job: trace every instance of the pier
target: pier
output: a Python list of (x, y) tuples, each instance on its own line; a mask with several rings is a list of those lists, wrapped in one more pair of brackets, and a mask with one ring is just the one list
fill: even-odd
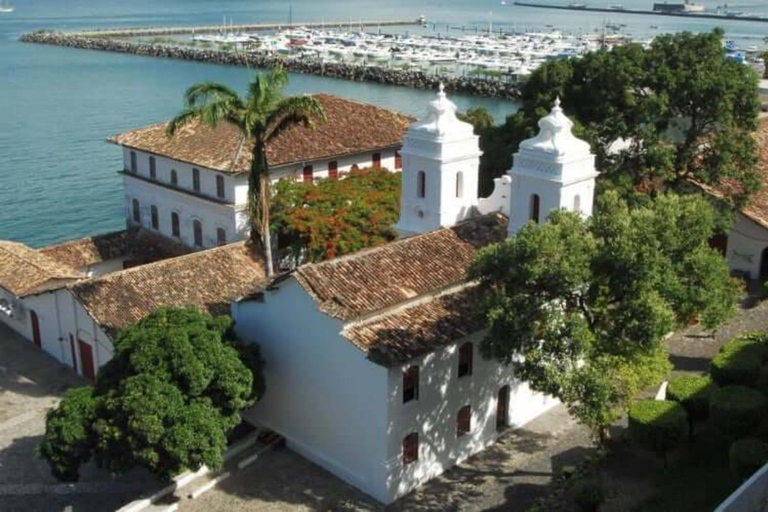
[(230, 25), (223, 26), (219, 25), (184, 27), (148, 27), (126, 28), (110, 28), (76, 32), (69, 32), (69, 35), (90, 38), (94, 37), (115, 38), (197, 34), (211, 34), (221, 32), (224, 27), (227, 31), (240, 32), (267, 31), (301, 27), (312, 28), (382, 27), (387, 26), (408, 26), (421, 25), (425, 23), (424, 18), (417, 18), (408, 20), (351, 21), (316, 22), (266, 23)]
[(709, 19), (735, 21), (763, 22), (768, 23), (768, 17), (745, 15), (738, 16), (710, 13), (687, 13), (663, 12), (650, 10), (632, 9), (621, 8), (623, 9), (600, 7), (591, 7), (584, 5), (565, 5), (547, 4), (535, 2), (515, 1), (513, 5), (529, 7), (587, 12), (593, 12), (617, 14), (630, 14), (649, 15), (673, 17), (691, 19)]

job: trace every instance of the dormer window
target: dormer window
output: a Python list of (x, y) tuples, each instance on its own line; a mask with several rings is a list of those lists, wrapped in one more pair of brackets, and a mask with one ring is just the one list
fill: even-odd
[(532, 194), (530, 201), (530, 215), (529, 219), (537, 224), (540, 222), (540, 198), (538, 194)]
[(403, 403), (407, 403), (414, 400), (418, 400), (419, 394), (419, 367), (415, 365), (406, 369), (403, 373)]
[(426, 175), (425, 171), (419, 171), (417, 175), (417, 198), (424, 198), (426, 193)]
[(149, 159), (149, 174), (151, 179), (156, 179), (156, 160), (154, 156), (150, 156)]
[(473, 367), (473, 344), (470, 342), (465, 342), (459, 349), (458, 377), (471, 376)]
[(133, 174), (137, 173), (137, 156), (135, 151), (131, 151), (130, 154), (130, 172), (135, 173)]

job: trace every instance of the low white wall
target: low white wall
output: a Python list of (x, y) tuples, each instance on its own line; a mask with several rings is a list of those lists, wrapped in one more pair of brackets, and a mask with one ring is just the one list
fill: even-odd
[(481, 214), (487, 214), (495, 212), (499, 212), (509, 217), (510, 204), (511, 182), (511, 177), (507, 174), (494, 179), (494, 189), (491, 195), (485, 198), (480, 198), (478, 202), (478, 209)]
[(741, 486), (718, 507), (714, 512), (768, 512), (768, 464), (766, 464)]
[(762, 254), (768, 246), (768, 230), (741, 214), (737, 214), (736, 220), (728, 235), (727, 259), (730, 269), (748, 273), (750, 278), (759, 279)]

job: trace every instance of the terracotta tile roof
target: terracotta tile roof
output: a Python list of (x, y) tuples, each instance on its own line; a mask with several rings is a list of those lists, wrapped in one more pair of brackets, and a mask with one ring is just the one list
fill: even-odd
[[(370, 151), (401, 145), (408, 126), (416, 119), (390, 110), (325, 94), (318, 94), (314, 96), (320, 101), (327, 117), (327, 122), (316, 122), (315, 130), (296, 126), (278, 136), (267, 147), (268, 162), (274, 167), (289, 164)], [(250, 171), (251, 144), (244, 144), (243, 137), (234, 125), (222, 122), (214, 129), (197, 122), (193, 122), (184, 127), (171, 139), (166, 134), (166, 122), (112, 136), (109, 140), (117, 144), (216, 170), (236, 174)]]
[(40, 249), (39, 252), (74, 268), (81, 268), (118, 258), (127, 258), (135, 264), (144, 264), (189, 253), (192, 251), (181, 244), (137, 227), (126, 230), (70, 241)]
[(506, 236), (507, 218), (498, 213), (475, 218), (450, 229), (443, 229), (409, 238), (333, 260), (301, 266), (295, 271), (294, 276), (326, 314), (346, 321), (368, 315), (418, 297), (444, 290), (461, 282), (479, 247), (503, 240)]
[(213, 314), (225, 314), (229, 312), (230, 301), (258, 291), (264, 285), (265, 277), (262, 257), (245, 242), (237, 242), (226, 246), (198, 252), (114, 273), (72, 285), (71, 289), (95, 321), (110, 334), (142, 318), (158, 307), (168, 306), (183, 307), (195, 307)]
[(61, 263), (23, 244), (9, 241), (0, 241), (0, 287), (4, 288), (18, 297), (23, 297), (62, 287), (71, 282), (86, 277), (82, 273), (67, 265)]
[[(768, 229), (768, 115), (762, 115), (759, 121), (758, 128), (754, 135), (758, 160), (756, 168), (761, 178), (762, 188), (750, 198), (747, 206), (741, 209), (742, 214)], [(740, 190), (734, 182), (726, 182), (717, 187), (694, 183), (705, 191), (717, 197), (730, 196), (736, 195)]]
[(481, 330), (485, 327), (484, 317), (477, 306), (480, 297), (479, 287), (472, 285), (394, 311), (366, 322), (351, 325), (342, 333), (346, 338), (367, 353), (368, 359), (384, 366), (391, 366), (405, 362)]

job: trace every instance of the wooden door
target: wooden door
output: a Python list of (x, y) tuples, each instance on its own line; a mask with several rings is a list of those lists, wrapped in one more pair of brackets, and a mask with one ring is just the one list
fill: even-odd
[(497, 404), (497, 413), (496, 424), (497, 430), (504, 430), (509, 424), (508, 416), (509, 410), (509, 385), (503, 387), (498, 391)]
[(32, 328), (33, 342), (37, 347), (41, 347), (41, 338), (39, 322), (38, 316), (34, 310), (30, 310), (30, 319)]
[(93, 381), (95, 378), (93, 355), (91, 346), (81, 340), (78, 340), (82, 372), (83, 376)]

